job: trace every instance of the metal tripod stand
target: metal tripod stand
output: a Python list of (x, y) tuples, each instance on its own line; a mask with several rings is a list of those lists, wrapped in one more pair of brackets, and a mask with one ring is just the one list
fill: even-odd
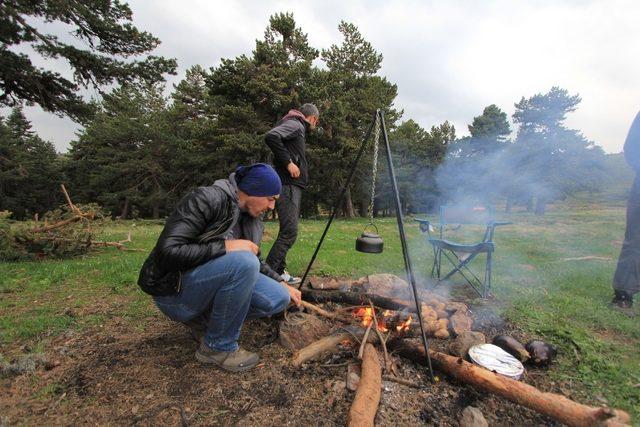
[(429, 345), (424, 328), (422, 313), (422, 305), (418, 294), (409, 254), (403, 222), (403, 215), (395, 173), (393, 164), (391, 151), (383, 112), (379, 110), (376, 110), (371, 124), (362, 142), (356, 158), (351, 166), (348, 177), (339, 195), (335, 201), (332, 209), (330, 217), (298, 287), (299, 290), (304, 284), (330, 227), (335, 217), (338, 208), (342, 202), (345, 194), (350, 184), (358, 164), (366, 148), (377, 118), (380, 124), (384, 142), (387, 161), (394, 197), (396, 216), (407, 278), (410, 284), (420, 327), (423, 344), (428, 363), (430, 379), (433, 383), (434, 378), (429, 350)]

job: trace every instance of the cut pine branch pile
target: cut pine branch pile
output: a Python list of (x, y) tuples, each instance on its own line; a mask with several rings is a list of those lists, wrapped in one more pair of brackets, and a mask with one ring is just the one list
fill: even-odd
[[(118, 241), (106, 241), (96, 240), (95, 236), (109, 216), (96, 204), (77, 205), (73, 203), (65, 187), (61, 184), (61, 189), (67, 203), (59, 208), (48, 212), (40, 219), (36, 214), (33, 223), (13, 224), (0, 227), (0, 259), (7, 260), (19, 260), (72, 257), (83, 254), (96, 247), (114, 247), (121, 250), (127, 249), (126, 243), (131, 242), (131, 233), (125, 239)], [(0, 217), (0, 221), (6, 220), (7, 215)]]

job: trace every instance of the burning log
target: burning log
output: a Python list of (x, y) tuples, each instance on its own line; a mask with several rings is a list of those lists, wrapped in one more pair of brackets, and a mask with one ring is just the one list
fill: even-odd
[[(542, 392), (530, 385), (500, 375), (467, 362), (462, 359), (444, 354), (430, 349), (429, 353), (434, 368), (440, 370), (462, 382), (469, 384), (481, 390), (492, 392), (509, 400), (538, 412), (555, 420), (570, 426), (620, 426), (629, 425), (630, 417), (628, 413), (617, 409), (592, 407), (575, 402), (559, 394)], [(427, 359), (423, 347), (418, 344), (413, 344), (399, 340), (395, 340), (389, 343), (390, 347), (395, 349), (402, 356), (421, 364), (425, 364)]]
[(365, 346), (362, 359), (360, 382), (356, 391), (355, 397), (347, 417), (347, 426), (353, 427), (368, 426), (373, 426), (381, 395), (381, 368), (376, 348), (368, 342)]
[(367, 306), (369, 300), (376, 306), (381, 308), (393, 310), (403, 310), (415, 312), (415, 303), (409, 301), (392, 298), (384, 297), (374, 294), (345, 291), (334, 291), (318, 290), (306, 288), (301, 288), (303, 300), (316, 303), (331, 302), (353, 305), (360, 305)]
[[(294, 366), (299, 366), (309, 361), (318, 359), (324, 356), (338, 352), (338, 345), (342, 343), (351, 343), (362, 340), (365, 332), (361, 327), (346, 327), (331, 335), (314, 342), (296, 352), (292, 362)], [(369, 341), (375, 341), (377, 337), (373, 336), (369, 337)]]

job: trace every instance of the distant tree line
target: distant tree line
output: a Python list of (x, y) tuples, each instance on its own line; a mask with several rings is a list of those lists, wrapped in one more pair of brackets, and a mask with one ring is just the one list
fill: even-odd
[[(304, 199), (303, 216), (311, 217), (328, 212), (376, 110), (383, 109), (390, 133), (402, 202), (407, 212), (422, 212), (434, 209), (442, 202), (471, 199), (492, 202), (506, 198), (508, 206), (537, 202), (540, 214), (548, 202), (583, 189), (597, 191), (599, 182), (596, 170), (606, 157), (600, 148), (563, 124), (567, 113), (574, 111), (581, 99), (560, 88), (519, 101), (512, 120), (520, 126), (515, 140), (510, 140), (511, 129), (505, 113), (492, 104), (469, 124), (470, 137), (459, 138), (449, 121), (425, 130), (412, 120), (400, 121), (403, 112), (394, 108), (397, 86), (378, 74), (383, 58), (351, 23), (343, 22), (339, 25), (342, 42), (321, 50), (312, 47), (290, 13), (271, 16), (263, 38), (257, 41), (251, 54), (223, 60), (209, 70), (194, 65), (168, 95), (159, 78), (124, 81), (102, 97), (82, 107), (84, 127), (67, 153), (57, 155), (52, 145), (35, 135), (17, 103), (8, 117), (0, 119), (0, 210), (11, 210), (19, 220), (51, 209), (61, 202), (57, 188), (64, 181), (78, 203), (98, 202), (115, 216), (159, 218), (168, 214), (182, 195), (196, 186), (209, 184), (233, 171), (237, 165), (272, 160), (262, 137), (290, 109), (311, 101), (321, 110), (321, 127), (308, 137), (311, 182)], [(371, 149), (360, 164), (339, 213), (346, 216), (366, 215), (370, 199)], [(391, 214), (393, 205), (385, 163), (381, 151), (375, 205), (376, 214)], [(159, 61), (165, 72), (172, 72), (169, 61)]]

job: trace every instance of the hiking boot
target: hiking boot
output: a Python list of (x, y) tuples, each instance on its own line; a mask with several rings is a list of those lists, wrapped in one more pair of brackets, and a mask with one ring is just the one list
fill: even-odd
[(635, 314), (633, 307), (633, 295), (623, 291), (615, 291), (614, 297), (610, 305), (611, 308), (618, 311), (630, 316), (634, 316)]
[(301, 283), (301, 278), (292, 276), (285, 270), (281, 276), (285, 282), (289, 285), (296, 285)]
[(250, 352), (239, 347), (236, 351), (227, 352), (214, 350), (207, 346), (204, 341), (202, 341), (199, 348), (196, 353), (196, 359), (202, 363), (213, 364), (222, 369), (233, 372), (240, 372), (245, 371), (254, 367), (259, 363), (259, 357), (256, 353)]
[(206, 319), (202, 316), (198, 316), (198, 317), (182, 323), (189, 328), (190, 333), (192, 337), (196, 342), (200, 343), (206, 333), (207, 323)]

